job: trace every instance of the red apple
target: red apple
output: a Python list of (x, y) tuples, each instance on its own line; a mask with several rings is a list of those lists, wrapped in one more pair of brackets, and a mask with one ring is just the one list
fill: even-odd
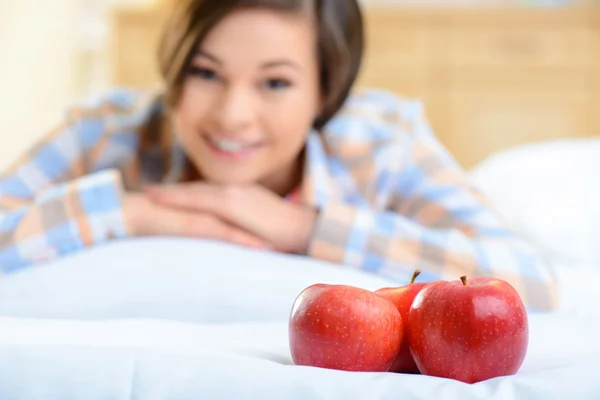
[(410, 348), (415, 361), (422, 374), (453, 379), (469, 383), (473, 383), (501, 376), (513, 375), (519, 370), (526, 355), (528, 344), (528, 319), (524, 305), (517, 291), (505, 281), (488, 277), (479, 277), (468, 280), (463, 276), (461, 280), (449, 281), (438, 281), (428, 284), (415, 298), (409, 313), (407, 334)]
[(289, 321), (289, 341), (292, 358), (296, 365), (300, 365), (350, 371), (381, 372), (388, 371), (399, 351), (403, 337), (402, 320), (398, 311), (392, 303), (371, 291), (351, 286), (341, 285), (315, 284), (303, 290), (294, 302)]
[[(423, 282), (418, 283), (414, 283), (416, 277), (420, 274), (420, 270), (416, 270), (411, 279), (410, 284), (400, 287), (392, 287), (379, 289), (374, 292), (381, 295), (393, 303), (399, 311), (403, 321), (404, 332), (407, 332), (408, 314), (413, 301), (416, 296), (427, 283)], [(401, 349), (396, 359), (390, 368), (390, 372), (409, 373), (419, 373), (419, 369), (414, 361), (409, 348), (407, 335), (404, 334)]]

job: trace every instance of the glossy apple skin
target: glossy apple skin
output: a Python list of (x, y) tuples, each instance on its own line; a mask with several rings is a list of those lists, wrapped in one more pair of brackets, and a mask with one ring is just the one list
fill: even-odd
[(474, 383), (501, 376), (513, 375), (519, 370), (526, 355), (529, 337), (527, 313), (521, 298), (513, 287), (504, 281), (486, 277), (478, 277), (466, 281), (466, 287), (460, 280), (452, 281), (439, 281), (428, 284), (415, 298), (409, 312), (407, 333), (410, 350), (417, 365), (422, 374), (453, 379), (468, 383)]
[(398, 311), (392, 303), (371, 291), (351, 286), (339, 285), (316, 284), (304, 289), (295, 300), (290, 316), (289, 327), (289, 341), (292, 358), (295, 364), (348, 371), (383, 372), (388, 371), (400, 349), (403, 334), (402, 320)]
[[(428, 284), (423, 281), (418, 283), (413, 283), (400, 287), (392, 287), (379, 289), (374, 292), (385, 297), (395, 305), (401, 316), (403, 323), (403, 328), (405, 333), (407, 332), (408, 320), (408, 314), (413, 301), (417, 294)], [(408, 342), (408, 335), (404, 333), (401, 349), (397, 357), (390, 368), (389, 372), (408, 373), (419, 373), (419, 370), (411, 354)]]

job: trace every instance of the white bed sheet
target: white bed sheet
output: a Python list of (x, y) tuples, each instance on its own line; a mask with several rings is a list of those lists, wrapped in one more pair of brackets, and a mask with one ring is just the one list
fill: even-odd
[(469, 385), (454, 381), (415, 375), (354, 373), (293, 366), (287, 343), (287, 319), (293, 299), (301, 289), (317, 281), (344, 283), (374, 289), (391, 283), (376, 276), (311, 260), (249, 251), (212, 243), (174, 240), (144, 240), (118, 243), (92, 250), (0, 281), (0, 369), (0, 396), (1, 400), (101, 399), (283, 399), (445, 399), (577, 399), (600, 398), (597, 360), (600, 356), (600, 313), (590, 304), (599, 304), (595, 288), (600, 272), (592, 267), (561, 267), (559, 274), (566, 283), (563, 287), (564, 306), (559, 313), (530, 315), (531, 334), (528, 355), (522, 368), (517, 375)]
[(24, 399), (158, 399), (324, 399), (330, 400), (355, 399), (541, 399), (590, 399), (600, 392), (596, 363), (600, 350), (596, 339), (600, 331), (597, 323), (591, 324), (570, 316), (551, 317), (538, 315), (531, 318), (531, 345), (523, 367), (517, 375), (469, 385), (449, 380), (415, 375), (356, 373), (293, 366), (287, 344), (287, 327), (286, 323), (196, 324), (152, 320), (90, 321), (56, 321), (0, 319), (0, 385), (3, 400)]
[(561, 302), (558, 312), (566, 314), (576, 315), (584, 317), (596, 317), (600, 319), (600, 265), (584, 264), (556, 264), (555, 269), (559, 281)]

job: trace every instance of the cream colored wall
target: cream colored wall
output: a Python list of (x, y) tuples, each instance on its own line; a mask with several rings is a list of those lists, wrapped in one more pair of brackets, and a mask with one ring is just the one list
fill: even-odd
[(0, 0), (0, 104), (0, 172), (58, 123), (69, 105), (88, 95), (101, 92), (108, 87), (106, 49), (108, 11), (113, 6), (153, 4), (156, 0)]
[(65, 106), (71, 101), (73, 92), (72, 78), (75, 72), (72, 56), (76, 36), (72, 34), (75, 27), (76, 0), (0, 0), (0, 89), (0, 170), (5, 167), (58, 121)]

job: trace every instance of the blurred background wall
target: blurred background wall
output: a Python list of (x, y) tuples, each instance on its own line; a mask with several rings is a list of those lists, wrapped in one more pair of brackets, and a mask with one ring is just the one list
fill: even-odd
[(154, 0), (0, 0), (0, 115), (0, 170), (5, 167), (61, 120), (66, 107), (83, 96), (100, 91), (109, 85), (106, 69), (106, 41), (108, 37), (109, 17), (112, 7), (120, 6), (152, 5)]
[[(600, 87), (600, 82), (590, 70), (600, 66), (600, 33), (580, 24), (600, 25), (600, 17), (596, 10), (595, 14), (581, 17), (573, 13), (540, 18), (520, 17), (514, 27), (501, 25), (513, 21), (512, 16), (499, 21), (497, 26), (476, 27), (477, 17), (444, 17), (445, 10), (431, 17), (402, 18), (402, 22), (386, 21), (385, 10), (377, 15), (386, 25), (375, 31), (384, 38), (376, 42), (367, 63), (364, 82), (384, 85), (408, 95), (424, 98), (437, 132), (465, 166), (470, 167), (491, 151), (523, 141), (568, 136), (586, 136), (597, 128), (600, 135), (600, 118), (594, 117), (600, 103), (590, 98), (589, 87)], [(133, 53), (152, 47), (150, 43), (138, 43), (147, 36), (139, 25), (156, 18), (161, 3), (177, 0), (0, 0), (0, 88), (0, 171), (36, 140), (59, 122), (66, 107), (81, 98), (101, 91), (115, 84), (136, 84), (135, 79), (150, 80), (148, 68), (138, 68), (126, 62), (127, 53), (134, 62), (147, 62)], [(409, 15), (411, 7), (447, 8), (459, 2), (463, 10), (457, 16), (491, 5), (552, 9), (579, 2), (564, 0), (362, 0), (365, 6), (391, 7), (400, 4)], [(430, 48), (439, 48), (441, 53), (456, 49), (458, 56), (447, 53), (443, 69), (437, 69), (437, 54), (423, 55)], [(451, 35), (441, 30), (447, 25), (467, 24), (474, 34), (456, 30)], [(116, 50), (110, 45), (115, 33), (122, 36), (122, 46)], [(418, 57), (427, 57), (430, 70), (426, 70)], [(397, 24), (407, 24), (407, 29), (401, 32), (395, 31)], [(522, 130), (507, 140), (507, 131)], [(114, 10), (120, 16), (115, 32)], [(436, 44), (436, 34), (443, 40), (452, 42)], [(480, 149), (477, 153), (468, 153), (471, 145)], [(392, 74), (402, 77), (389, 84)], [(500, 29), (500, 36), (494, 36), (494, 29)]]
[(78, 0), (0, 0), (0, 89), (0, 167), (24, 149), (38, 135), (56, 121), (61, 109), (69, 100), (74, 90), (73, 78), (75, 69), (73, 54), (76, 47), (75, 22)]

